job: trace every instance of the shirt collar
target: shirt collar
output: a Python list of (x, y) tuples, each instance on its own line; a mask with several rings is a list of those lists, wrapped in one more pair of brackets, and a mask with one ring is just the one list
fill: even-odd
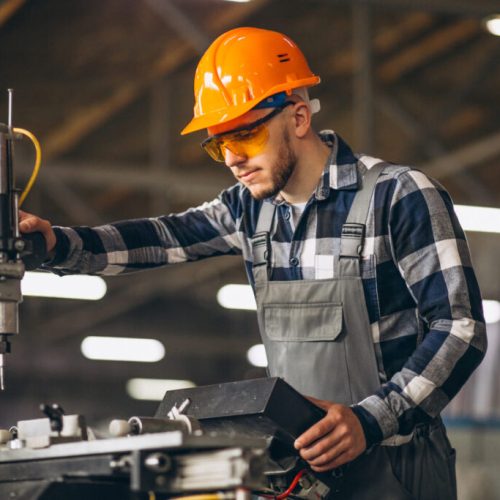
[(331, 153), (328, 159), (322, 176), (316, 190), (315, 195), (318, 200), (322, 200), (328, 197), (330, 189), (343, 190), (358, 190), (358, 180), (359, 182), (357, 165), (358, 161), (351, 149), (343, 139), (332, 130), (324, 130), (319, 133), (320, 138), (331, 148)]
[[(330, 195), (330, 189), (341, 190), (357, 190), (359, 186), (358, 181), (358, 171), (357, 166), (358, 160), (346, 142), (337, 134), (332, 130), (324, 130), (319, 133), (320, 139), (331, 148), (331, 152), (326, 162), (324, 170), (314, 193), (317, 200), (324, 200)], [(285, 202), (279, 194), (267, 200), (277, 205)]]

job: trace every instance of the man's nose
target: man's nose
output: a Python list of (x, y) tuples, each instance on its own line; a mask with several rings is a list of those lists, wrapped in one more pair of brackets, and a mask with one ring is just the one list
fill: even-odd
[(225, 147), (224, 152), (225, 164), (229, 167), (235, 167), (240, 165), (245, 162), (247, 158), (245, 155), (237, 154), (233, 153), (232, 151)]

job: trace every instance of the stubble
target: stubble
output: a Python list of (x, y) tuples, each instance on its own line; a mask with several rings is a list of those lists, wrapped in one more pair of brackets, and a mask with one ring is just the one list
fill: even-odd
[(273, 167), (271, 173), (271, 185), (258, 192), (255, 192), (249, 187), (252, 196), (257, 200), (261, 200), (274, 197), (285, 188), (296, 167), (297, 162), (297, 158), (290, 145), (290, 139), (288, 130), (285, 128), (283, 132), (283, 139), (279, 147), (276, 162)]

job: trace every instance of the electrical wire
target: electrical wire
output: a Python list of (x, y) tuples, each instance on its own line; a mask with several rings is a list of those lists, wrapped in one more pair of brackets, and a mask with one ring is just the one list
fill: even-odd
[(294, 490), (298, 483), (300, 479), (304, 474), (306, 471), (306, 469), (303, 469), (297, 473), (290, 485), (284, 492), (279, 494), (276, 498), (276, 500), (282, 500), (288, 497), (293, 490)]
[(300, 479), (306, 471), (306, 469), (301, 469), (303, 470), (299, 471), (292, 481), (288, 489), (284, 492), (277, 496), (276, 497), (277, 500), (283, 500), (289, 496), (295, 488), (298, 483)]
[(308, 470), (306, 469), (301, 469), (296, 475), (293, 479), (289, 486), (284, 492), (279, 494), (280, 495), (275, 495), (259, 494), (259, 497), (260, 496), (277, 500), (283, 500), (287, 498), (293, 491), (297, 485), (300, 479), (304, 474)]
[(35, 164), (32, 173), (28, 182), (19, 199), (19, 206), (21, 206), (31, 189), (36, 179), (40, 169), (42, 153), (40, 144), (36, 137), (29, 131), (25, 129), (19, 128), (13, 128), (13, 132), (21, 134), (29, 138), (32, 142), (35, 148), (36, 154)]

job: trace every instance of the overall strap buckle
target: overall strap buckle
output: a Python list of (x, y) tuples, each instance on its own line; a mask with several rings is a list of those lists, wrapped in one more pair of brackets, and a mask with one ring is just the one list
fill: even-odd
[(365, 224), (348, 222), (342, 226), (340, 249), (340, 257), (359, 258), (362, 252), (365, 234)]
[(262, 231), (264, 232), (255, 233), (251, 241), (253, 253), (253, 267), (259, 267), (265, 265), (270, 268), (270, 236), (268, 231)]

